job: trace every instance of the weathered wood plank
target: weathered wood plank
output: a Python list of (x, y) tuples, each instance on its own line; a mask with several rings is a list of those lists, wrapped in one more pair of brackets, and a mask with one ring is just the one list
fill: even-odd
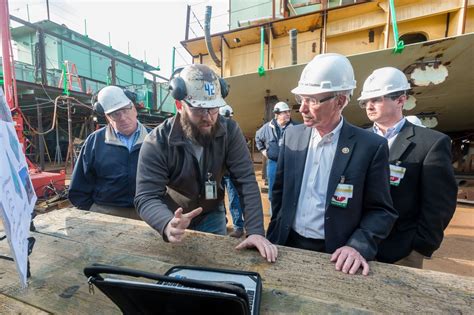
[(0, 293), (0, 314), (7, 315), (20, 314), (24, 315), (35, 314), (39, 315), (46, 314), (51, 314), (47, 312), (33, 306), (26, 304), (23, 302), (19, 301), (7, 296)]
[[(82, 273), (84, 267), (94, 262), (123, 266), (159, 273), (163, 273), (173, 265), (152, 258), (138, 255), (131, 255), (122, 251), (95, 246), (91, 244), (77, 242), (73, 240), (40, 233), (34, 233), (38, 245), (31, 257), (32, 265), (32, 276), (29, 280), (29, 287), (26, 292), (19, 289), (17, 276), (12, 262), (0, 261), (0, 269), (9, 271), (1, 275), (1, 285), (0, 292), (29, 304), (40, 305), (52, 313), (83, 314), (94, 313), (97, 309), (102, 314), (114, 314), (119, 312), (112, 302), (96, 289), (93, 296), (89, 294), (86, 279)], [(326, 313), (335, 310), (347, 313), (367, 313), (362, 310), (344, 309), (346, 308), (309, 297), (302, 297), (282, 290), (276, 291), (270, 288), (265, 288), (264, 295), (267, 302), (262, 303), (262, 310), (274, 314), (302, 313), (311, 314), (314, 307)], [(279, 302), (275, 304), (274, 297), (278, 297)], [(281, 308), (283, 302), (287, 307)], [(0, 246), (0, 250), (5, 249)]]
[[(283, 247), (279, 247), (279, 258), (275, 264), (266, 263), (255, 250), (234, 250), (239, 241), (231, 238), (193, 232), (187, 233), (183, 244), (173, 245), (165, 243), (158, 234), (142, 222), (70, 209), (64, 209), (39, 216), (35, 220), (38, 232), (33, 235), (38, 239), (32, 257), (32, 276), (28, 293), (24, 294), (16, 291), (17, 284), (16, 273), (0, 274), (0, 292), (53, 312), (74, 314), (91, 312), (95, 309), (101, 309), (101, 313), (113, 313), (118, 310), (97, 290), (94, 296), (89, 295), (82, 269), (93, 261), (162, 273), (173, 265), (182, 264), (258, 271), (264, 280), (264, 296), (262, 302), (262, 312), (270, 314), (353, 313), (456, 313), (465, 314), (472, 313), (474, 283), (473, 278), (370, 262), (372, 272), (368, 277), (360, 276), (348, 276), (334, 270), (334, 265), (329, 263), (329, 255)], [(0, 270), (7, 268), (14, 270), (13, 263), (0, 261)], [(0, 243), (0, 253), (4, 245)]]

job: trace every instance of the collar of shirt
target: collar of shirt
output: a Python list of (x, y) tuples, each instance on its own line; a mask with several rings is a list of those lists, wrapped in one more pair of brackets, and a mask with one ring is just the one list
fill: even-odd
[(138, 138), (140, 134), (140, 126), (141, 126), (140, 122), (137, 122), (137, 127), (135, 131), (135, 132), (128, 136), (122, 134), (114, 129), (115, 134), (116, 132), (117, 138), (128, 148), (129, 152), (133, 146)]
[(332, 143), (338, 140), (340, 132), (342, 128), (344, 118), (342, 116), (341, 119), (338, 125), (330, 132), (322, 137), (320, 135), (319, 130), (318, 132), (316, 128), (313, 129), (312, 134), (312, 140), (317, 142), (319, 146), (320, 145), (324, 145)]
[(373, 132), (387, 139), (387, 140), (392, 138), (398, 135), (398, 134), (402, 128), (406, 120), (404, 116), (403, 118), (392, 127), (387, 129), (386, 133), (384, 135), (383, 133), (376, 123), (374, 123), (373, 130)]

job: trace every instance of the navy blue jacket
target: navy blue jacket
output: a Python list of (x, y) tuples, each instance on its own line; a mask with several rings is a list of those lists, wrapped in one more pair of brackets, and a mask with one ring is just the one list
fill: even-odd
[(289, 127), (295, 124), (291, 119), (286, 126), (282, 128), (277, 123), (276, 119), (272, 119), (271, 121), (263, 125), (256, 133), (255, 137), (257, 149), (260, 151), (266, 150), (267, 156), (270, 160), (277, 161), (281, 144), (281, 140), (283, 137), (285, 130)]
[(73, 172), (69, 189), (69, 199), (73, 205), (80, 209), (87, 210), (95, 203), (101, 205), (119, 207), (134, 207), (134, 202), (136, 179), (136, 175), (139, 152), (143, 141), (148, 131), (143, 125), (139, 124), (140, 132), (139, 136), (130, 153), (128, 149), (117, 137), (111, 126), (107, 126), (96, 131), (87, 138), (81, 150)]

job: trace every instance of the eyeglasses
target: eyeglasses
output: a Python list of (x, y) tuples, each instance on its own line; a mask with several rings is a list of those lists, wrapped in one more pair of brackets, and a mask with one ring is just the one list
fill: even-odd
[(318, 106), (338, 96), (335, 94), (331, 96), (330, 96), (320, 99), (319, 100), (312, 96), (307, 96), (295, 95), (296, 101), (297, 103), (301, 105), (304, 101), (305, 104), (309, 104), (311, 106)]
[(204, 116), (208, 114), (210, 115), (214, 115), (218, 113), (219, 109), (218, 107), (210, 108), (205, 108), (195, 107), (191, 106), (187, 101), (186, 104), (187, 104), (189, 109), (193, 114), (194, 115), (200, 116)]
[(367, 107), (367, 103), (372, 102), (370, 103), (377, 104), (381, 104), (384, 100), (386, 98), (390, 98), (388, 99), (394, 100), (398, 99), (400, 96), (405, 95), (405, 92), (399, 93), (395, 93), (397, 92), (389, 94), (382, 96), (376, 97), (364, 100), (359, 101), (359, 106), (363, 109), (365, 109)]
[(132, 104), (129, 105), (124, 107), (109, 114), (108, 115), (111, 119), (115, 121), (119, 119), (123, 113), (123, 115), (125, 115), (129, 113), (132, 110), (133, 106)]

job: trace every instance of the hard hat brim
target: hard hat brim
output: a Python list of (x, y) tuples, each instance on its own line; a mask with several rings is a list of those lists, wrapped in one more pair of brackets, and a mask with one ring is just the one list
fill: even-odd
[(196, 99), (191, 100), (187, 99), (186, 102), (190, 104), (193, 107), (207, 108), (211, 108), (222, 107), (228, 105), (225, 101), (225, 100), (221, 98), (216, 98), (218, 99), (202, 101), (203, 100), (194, 100)]
[(104, 111), (105, 114), (109, 114), (120, 109), (129, 105), (133, 103), (130, 101), (127, 102), (123, 102), (106, 111)]
[(397, 92), (403, 91), (407, 91), (410, 89), (403, 88), (399, 88), (401, 89), (396, 89), (388, 91), (384, 90), (379, 91), (370, 93), (367, 93), (366, 95), (362, 95), (356, 100), (360, 101), (367, 100), (373, 98), (379, 97), (391, 94)]
[(299, 86), (295, 88), (290, 92), (296, 95), (314, 95), (326, 93), (331, 92), (337, 92), (349, 90), (353, 90), (355, 88), (353, 87), (349, 87), (342, 89), (328, 89), (312, 86)]

